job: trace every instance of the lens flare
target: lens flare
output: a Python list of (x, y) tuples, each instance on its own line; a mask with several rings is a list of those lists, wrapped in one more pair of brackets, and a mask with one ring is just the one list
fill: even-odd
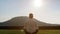
[(39, 8), (37, 7), (41, 7), (43, 3), (42, 0), (34, 0), (33, 2), (33, 6)]

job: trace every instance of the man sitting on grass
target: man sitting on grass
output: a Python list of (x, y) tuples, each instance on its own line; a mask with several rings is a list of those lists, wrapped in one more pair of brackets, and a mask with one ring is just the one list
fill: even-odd
[(36, 21), (34, 21), (33, 16), (33, 14), (31, 12), (29, 15), (29, 18), (27, 22), (25, 23), (24, 24), (24, 28), (25, 34), (36, 34), (38, 31), (38, 25)]

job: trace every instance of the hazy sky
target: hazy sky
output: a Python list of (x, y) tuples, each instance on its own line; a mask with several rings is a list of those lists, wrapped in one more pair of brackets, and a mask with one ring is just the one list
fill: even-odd
[[(34, 18), (38, 19), (39, 20), (47, 23), (52, 23), (52, 24), (60, 24), (60, 0), (0, 0), (0, 22), (2, 22), (10, 19), (17, 16), (28, 16), (28, 15), (30, 12), (34, 14)], [(38, 3), (39, 2), (39, 3)], [(38, 4), (37, 3), (38, 3)]]

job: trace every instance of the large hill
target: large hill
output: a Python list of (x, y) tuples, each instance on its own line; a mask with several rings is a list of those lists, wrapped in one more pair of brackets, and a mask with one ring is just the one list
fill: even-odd
[[(19, 17), (15, 17), (9, 20), (2, 23), (0, 23), (0, 26), (24, 26), (24, 24), (27, 20), (28, 21), (29, 18), (25, 16), (21, 16)], [(39, 21), (34, 18), (33, 19), (37, 24), (38, 22), (38, 26), (59, 26), (56, 24), (50, 24), (40, 21)]]

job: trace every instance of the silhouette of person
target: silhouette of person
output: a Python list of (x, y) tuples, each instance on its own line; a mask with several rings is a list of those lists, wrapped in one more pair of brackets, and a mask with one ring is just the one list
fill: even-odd
[(24, 24), (24, 28), (25, 34), (36, 34), (38, 31), (38, 24), (34, 21), (33, 16), (33, 14), (31, 12), (29, 15), (29, 18), (27, 22), (25, 23)]

